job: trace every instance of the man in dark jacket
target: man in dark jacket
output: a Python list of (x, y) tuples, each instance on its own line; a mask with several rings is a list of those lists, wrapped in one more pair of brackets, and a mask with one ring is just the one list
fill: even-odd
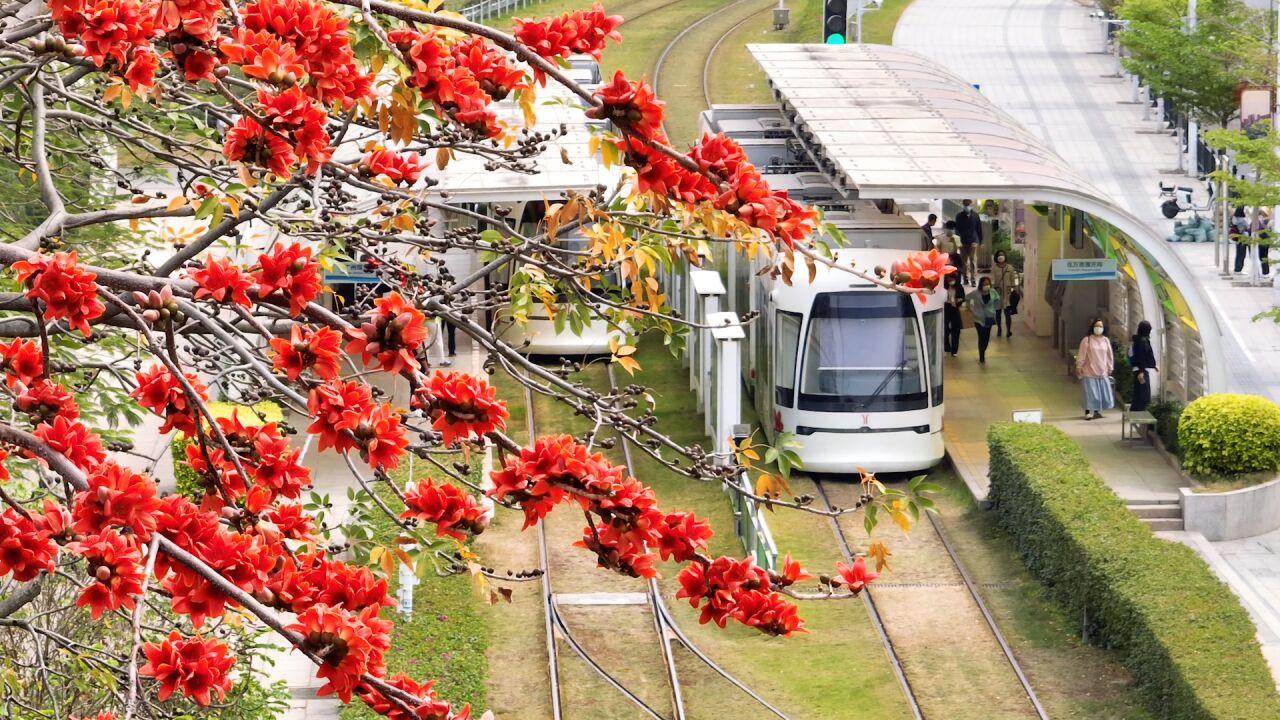
[(930, 213), (926, 222), (921, 226), (922, 232), (922, 250), (928, 251), (934, 247), (934, 230), (938, 221), (938, 215)]
[(972, 200), (966, 199), (962, 201), (963, 209), (955, 218), (956, 232), (959, 239), (962, 259), (961, 271), (962, 279), (969, 284), (976, 284), (976, 251), (982, 236), (980, 215), (972, 208)]

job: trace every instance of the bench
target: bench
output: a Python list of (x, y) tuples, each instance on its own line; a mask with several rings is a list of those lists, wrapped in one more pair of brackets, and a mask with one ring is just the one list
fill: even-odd
[[(1123, 410), (1122, 415), (1122, 440), (1143, 439), (1150, 439), (1150, 433), (1146, 428), (1154, 429), (1157, 423), (1156, 419), (1150, 412)], [(1141, 438), (1138, 433), (1138, 428), (1142, 428)]]

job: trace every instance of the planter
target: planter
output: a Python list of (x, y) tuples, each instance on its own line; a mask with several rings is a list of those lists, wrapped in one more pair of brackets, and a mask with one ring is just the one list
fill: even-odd
[(1264, 534), (1280, 528), (1280, 477), (1267, 482), (1237, 490), (1215, 493), (1196, 493), (1185, 487), (1180, 489), (1184, 526), (1187, 531), (1199, 532), (1210, 541), (1232, 540)]

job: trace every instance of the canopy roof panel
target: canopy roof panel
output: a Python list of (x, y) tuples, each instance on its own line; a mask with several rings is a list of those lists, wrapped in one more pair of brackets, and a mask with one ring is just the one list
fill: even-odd
[[(891, 46), (752, 44), (747, 47), (763, 69), (784, 117), (820, 170), (840, 193), (865, 199), (954, 198), (974, 197), (1056, 203), (1078, 209), (1112, 224), (1129, 237), (1184, 296), (1203, 347), (1205, 384), (1209, 391), (1222, 391), (1226, 385), (1219, 324), (1203, 290), (1155, 230), (1115, 203), (1009, 114), (997, 107), (967, 81), (921, 55)], [(1147, 316), (1159, 327), (1159, 316)]]

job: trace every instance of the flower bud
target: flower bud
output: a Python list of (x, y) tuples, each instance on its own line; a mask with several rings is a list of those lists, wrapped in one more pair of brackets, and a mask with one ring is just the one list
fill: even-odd
[(112, 577), (113, 573), (112, 569), (104, 565), (99, 565), (94, 572), (95, 578), (99, 581), (104, 583), (109, 582)]

